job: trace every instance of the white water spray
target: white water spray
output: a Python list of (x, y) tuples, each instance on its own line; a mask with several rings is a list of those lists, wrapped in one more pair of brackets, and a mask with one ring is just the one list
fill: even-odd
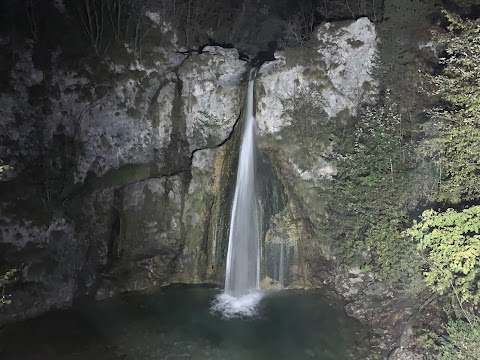
[(255, 307), (261, 299), (262, 295), (259, 289), (260, 285), (260, 245), (257, 195), (255, 185), (255, 154), (256, 150), (255, 131), (255, 119), (253, 113), (253, 100), (254, 80), (257, 70), (251, 69), (248, 87), (244, 127), (243, 131), (239, 157), (235, 190), (231, 215), (226, 270), (225, 292), (217, 298), (213, 310), (222, 312), (224, 316), (250, 316), (255, 314)]

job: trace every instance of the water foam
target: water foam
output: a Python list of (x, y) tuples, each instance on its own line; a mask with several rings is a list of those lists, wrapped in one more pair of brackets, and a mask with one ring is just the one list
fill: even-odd
[(264, 291), (253, 289), (248, 294), (237, 297), (224, 293), (218, 295), (215, 299), (211, 308), (212, 313), (217, 313), (221, 314), (223, 318), (227, 318), (252, 317), (258, 315), (258, 306), (264, 296)]

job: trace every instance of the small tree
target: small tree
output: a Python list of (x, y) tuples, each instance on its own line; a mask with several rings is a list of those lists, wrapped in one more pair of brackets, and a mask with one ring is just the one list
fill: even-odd
[(480, 264), (478, 260), (480, 256), (480, 206), (474, 206), (457, 212), (451, 208), (444, 212), (439, 212), (430, 209), (423, 212), (420, 222), (416, 222), (406, 233), (419, 242), (418, 249), (423, 252), (426, 260), (425, 282), (432, 289), (440, 294), (452, 294), (460, 304), (467, 302), (479, 303), (480, 299), (479, 285), (480, 281)]
[(121, 41), (122, 25), (122, 18), (126, 10), (125, 0), (111, 0), (106, 3), (106, 5), (113, 33), (117, 42)]
[(443, 67), (443, 72), (432, 77), (432, 82), (436, 87), (435, 95), (442, 99), (441, 105), (434, 114), (438, 124), (438, 134), (425, 145), (427, 151), (431, 153), (431, 158), (438, 158), (439, 190), (435, 200), (439, 201), (445, 204), (456, 204), (480, 198), (480, 184), (477, 179), (480, 172), (480, 86), (480, 74), (477, 70), (480, 66), (480, 22), (470, 20), (463, 20), (457, 15), (445, 12), (446, 17), (450, 24), (445, 32), (436, 34), (436, 40), (445, 46), (446, 56), (440, 59), (440, 63)]
[(316, 10), (312, 4), (306, 4), (300, 3), (299, 11), (289, 18), (286, 29), (285, 34), (285, 40), (288, 46), (302, 45), (302, 46), (306, 44), (310, 38), (310, 34), (313, 32), (313, 28), (315, 23), (315, 14)]

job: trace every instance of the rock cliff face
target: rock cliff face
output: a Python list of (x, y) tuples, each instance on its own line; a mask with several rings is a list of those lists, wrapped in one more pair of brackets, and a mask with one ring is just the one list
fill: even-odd
[[(260, 131), (260, 147), (273, 159), (278, 177), (284, 184), (286, 200), (283, 210), (272, 219), (266, 238), (266, 244), (285, 244), (289, 256), (284, 261), (290, 264), (291, 285), (310, 286), (332, 282), (333, 267), (327, 239), (322, 235), (321, 228), (328, 216), (324, 209), (327, 200), (321, 190), (336, 176), (336, 169), (329, 159), (335, 139), (333, 132), (334, 124), (345, 123), (354, 117), (362, 106), (374, 102), (378, 86), (377, 81), (373, 79), (374, 60), (377, 44), (376, 30), (372, 22), (365, 17), (354, 21), (322, 24), (314, 33), (310, 48), (290, 49), (275, 54), (278, 60), (262, 66), (256, 86), (257, 110), (256, 116)], [(317, 272), (318, 277), (313, 275), (312, 271)]]
[[(21, 280), (24, 286), (12, 295), (18, 299), (11, 308), (18, 312), (34, 313), (56, 305), (62, 306), (82, 297), (106, 297), (118, 292), (178, 281), (186, 282), (223, 281), (228, 219), (240, 128), (231, 136), (235, 125), (241, 116), (247, 68), (235, 49), (204, 47), (202, 54), (178, 55), (173, 44), (168, 56), (148, 67), (139, 61), (122, 66), (109, 59), (101, 70), (110, 72), (103, 82), (90, 78), (89, 67), (84, 75), (60, 63), (58, 52), (51, 56), (57, 70), (48, 72), (37, 68), (33, 62), (31, 49), (28, 43), (20, 50), (24, 56), (10, 71), (10, 89), (1, 94), (2, 114), (2, 156), (13, 168), (3, 186), (12, 191), (2, 199), (2, 245), (16, 266), (23, 264)], [(312, 286), (315, 282), (304, 259), (311, 249), (317, 262), (329, 256), (317, 234), (311, 219), (308, 194), (297, 193), (295, 184), (284, 180), (292, 176), (302, 183), (301, 190), (330, 180), (336, 169), (323, 156), (329, 152), (328, 134), (318, 127), (323, 122), (336, 122), (355, 115), (362, 103), (372, 101), (377, 86), (371, 76), (376, 40), (375, 28), (367, 18), (337, 24), (325, 23), (315, 33), (311, 48), (300, 53), (292, 50), (277, 54), (278, 60), (263, 67), (256, 85), (257, 115), (261, 135), (260, 178), (264, 239), (264, 285)], [(323, 117), (300, 118), (297, 109), (315, 98), (312, 93), (322, 94), (314, 107)], [(314, 129), (326, 140), (312, 139), (302, 147), (298, 141), (299, 131)], [(306, 144), (313, 147), (307, 159), (302, 153)], [(296, 142), (286, 147), (282, 144), (290, 139)], [(38, 299), (30, 295), (37, 292)]]
[(193, 282), (206, 281), (206, 249), (208, 241), (209, 213), (219, 180), (214, 180), (215, 168), (221, 168), (223, 150), (214, 150), (228, 139), (240, 114), (243, 95), (243, 77), (247, 72), (247, 64), (240, 60), (237, 50), (206, 46), (202, 54), (187, 56), (178, 53), (175, 44), (158, 50), (163, 55), (151, 65), (137, 61), (123, 64), (107, 58), (101, 65), (86, 64), (76, 71), (61, 61), (61, 49), (51, 55), (52, 68), (40, 69), (34, 64), (32, 46), (27, 42), (15, 51), (22, 55), (10, 70), (8, 87), (0, 95), (1, 158), (11, 165), (2, 182), (1, 227), (1, 246), (9, 267), (21, 267), (21, 274), (12, 291), (13, 305), (3, 309), (6, 319), (18, 316), (30, 316), (55, 306), (64, 306), (84, 297), (102, 298), (116, 293), (174, 281)]
[[(51, 54), (51, 67), (43, 68), (35, 64), (32, 43), (25, 42), (14, 50), (21, 55), (8, 72), (8, 85), (0, 90), (0, 158), (13, 167), (0, 185), (0, 245), (7, 267), (20, 267), (20, 275), (12, 290), (13, 305), (1, 309), (2, 321), (38, 314), (53, 307), (67, 306), (84, 298), (104, 298), (120, 292), (177, 282), (223, 282), (231, 198), (233, 190), (244, 94), (249, 65), (240, 59), (237, 50), (206, 46), (202, 53), (180, 54), (174, 42), (151, 47), (148, 59), (130, 62), (111, 57), (99, 64), (87, 63), (78, 68), (63, 63), (61, 48)], [(308, 47), (289, 48), (275, 54), (277, 60), (262, 66), (255, 86), (256, 113), (259, 129), (259, 188), (261, 203), (263, 245), (262, 286), (310, 287), (330, 284), (350, 302), (351, 313), (371, 323), (372, 317), (361, 312), (366, 308), (373, 310), (378, 302), (393, 297), (388, 287), (378, 292), (373, 284), (382, 283), (372, 274), (339, 267), (324, 229), (328, 219), (324, 191), (334, 179), (337, 172), (332, 161), (333, 145), (339, 140), (333, 129), (348, 126), (364, 105), (376, 102), (380, 85), (376, 70), (378, 54), (384, 54), (392, 44), (392, 28), (378, 28), (366, 17), (354, 21), (328, 22), (316, 28)], [(393, 311), (386, 323), (395, 322), (397, 312)], [(420, 39), (415, 51), (425, 53)], [(396, 338), (388, 338), (389, 346), (395, 346)], [(387, 4), (387, 11), (398, 11)], [(391, 85), (391, 77), (383, 80)]]

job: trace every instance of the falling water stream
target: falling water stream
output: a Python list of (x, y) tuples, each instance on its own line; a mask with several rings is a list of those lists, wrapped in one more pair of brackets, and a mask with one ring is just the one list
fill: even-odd
[(257, 194), (255, 184), (255, 160), (256, 156), (255, 123), (253, 103), (254, 81), (257, 71), (256, 67), (250, 72), (248, 85), (244, 124), (239, 156), (235, 189), (231, 214), (225, 281), (225, 290), (214, 305), (214, 309), (221, 312), (228, 317), (239, 315), (243, 316), (254, 315), (256, 306), (262, 297), (260, 289), (260, 243)]
[(239, 157), (236, 183), (231, 215), (228, 249), (226, 269), (225, 292), (230, 295), (237, 297), (246, 295), (253, 289), (259, 289), (259, 269), (260, 265), (259, 242), (259, 230), (257, 200), (255, 185), (255, 153), (256, 149), (255, 138), (255, 119), (253, 113), (253, 91), (256, 68), (250, 74), (247, 97), (244, 128)]

